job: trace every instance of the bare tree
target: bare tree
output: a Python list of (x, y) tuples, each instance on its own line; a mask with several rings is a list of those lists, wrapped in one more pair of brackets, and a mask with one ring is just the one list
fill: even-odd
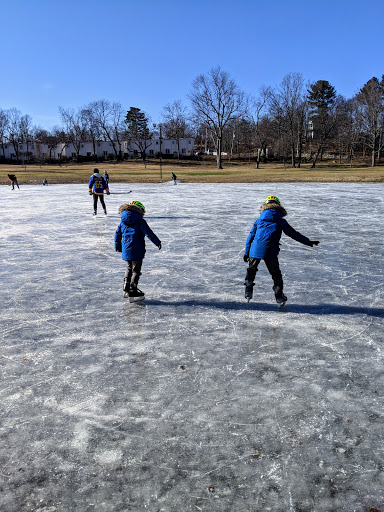
[(8, 118), (7, 131), (6, 135), (8, 142), (12, 144), (16, 158), (17, 162), (19, 161), (19, 153), (20, 131), (20, 127), (21, 113), (17, 108), (12, 108), (8, 110)]
[(93, 152), (93, 156), (96, 161), (98, 159), (96, 146), (101, 137), (100, 127), (91, 104), (86, 106), (82, 110), (82, 114), (86, 124), (86, 128), (88, 137), (92, 144)]
[(383, 146), (384, 102), (384, 74), (381, 82), (375, 77), (369, 80), (360, 90), (356, 97), (358, 108), (358, 115), (361, 122), (361, 126), (363, 133), (366, 137), (367, 143), (371, 150), (371, 166), (375, 166), (377, 155), (379, 155)]
[(67, 137), (66, 137), (73, 146), (75, 151), (75, 155), (76, 161), (78, 160), (82, 143), (85, 142), (86, 130), (87, 124), (81, 109), (76, 110), (72, 109), (66, 109), (59, 107), (60, 116), (65, 128), (65, 130)]
[(26, 145), (26, 151), (24, 152), (27, 160), (31, 159), (29, 151), (30, 146), (33, 142), (33, 137), (34, 131), (32, 123), (32, 117), (27, 114), (20, 118), (19, 132), (20, 134), (20, 142)]
[(5, 158), (5, 146), (7, 129), (9, 120), (8, 119), (8, 112), (2, 109), (0, 109), (0, 144), (2, 149), (3, 155), (4, 160)]
[(271, 111), (273, 115), (278, 121), (282, 132), (286, 134), (289, 142), (291, 157), (291, 167), (295, 167), (295, 159), (296, 151), (299, 155), (299, 165), (300, 167), (302, 141), (303, 137), (305, 116), (306, 109), (305, 106), (304, 81), (302, 75), (298, 73), (289, 73), (283, 79), (277, 91), (272, 94), (271, 99)]
[(123, 120), (124, 120), (124, 112), (121, 105), (118, 103), (112, 103), (104, 99), (93, 102), (88, 106), (92, 111), (95, 120), (99, 127), (100, 133), (104, 135), (109, 142), (111, 143), (116, 159), (120, 159), (121, 155), (121, 145), (120, 138), (116, 139), (119, 133), (121, 133)]
[(239, 88), (234, 80), (230, 77), (228, 73), (223, 71), (219, 66), (211, 69), (206, 76), (202, 74), (195, 78), (192, 85), (192, 91), (190, 95), (190, 99), (195, 113), (195, 117), (209, 129), (213, 136), (217, 153), (217, 168), (222, 170), (222, 151), (223, 133), (224, 129), (228, 123), (245, 115), (247, 110), (247, 103), (245, 95)]
[(258, 144), (257, 153), (256, 167), (258, 170), (260, 163), (260, 157), (262, 153), (266, 160), (266, 152), (268, 139), (266, 136), (265, 126), (265, 122), (263, 122), (265, 119), (264, 111), (268, 108), (272, 95), (272, 88), (264, 86), (261, 89), (259, 97), (257, 99), (253, 99), (251, 105), (251, 110), (250, 114), (254, 124), (255, 133)]
[(164, 129), (164, 134), (165, 138), (177, 140), (177, 147), (178, 159), (180, 159), (180, 139), (192, 136), (191, 135), (191, 129), (188, 123), (187, 109), (182, 104), (181, 100), (176, 100), (172, 103), (168, 104), (163, 108), (162, 117), (162, 125)]

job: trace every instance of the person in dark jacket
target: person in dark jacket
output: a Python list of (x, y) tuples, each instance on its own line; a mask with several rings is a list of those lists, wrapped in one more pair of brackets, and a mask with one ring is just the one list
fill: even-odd
[(123, 290), (124, 296), (134, 300), (144, 299), (144, 293), (137, 288), (141, 272), (142, 262), (146, 252), (145, 245), (145, 235), (161, 250), (161, 241), (154, 233), (143, 218), (145, 211), (144, 205), (138, 201), (134, 200), (127, 204), (121, 205), (119, 209), (121, 220), (115, 234), (115, 250), (122, 253), (122, 259), (127, 262), (127, 268), (125, 273)]
[(104, 210), (105, 215), (107, 215), (107, 212), (104, 200), (104, 191), (109, 195), (108, 185), (107, 184), (97, 168), (95, 168), (93, 174), (90, 178), (89, 183), (89, 194), (93, 196), (93, 201), (94, 211), (93, 215), (97, 215), (97, 202), (99, 197), (102, 206)]
[(20, 188), (17, 179), (16, 175), (12, 174), (8, 174), (8, 177), (11, 182), (12, 186), (12, 190), (14, 190), (15, 186), (16, 185), (19, 190)]
[(174, 185), (178, 184), (177, 183), (177, 178), (176, 174), (172, 172), (172, 180), (174, 181)]
[(287, 298), (283, 292), (283, 281), (278, 259), (280, 240), (282, 232), (298, 242), (308, 246), (318, 245), (320, 241), (312, 241), (291, 227), (284, 218), (288, 214), (276, 196), (271, 195), (267, 197), (260, 210), (260, 216), (255, 222), (250, 232), (246, 242), (244, 256), (244, 261), (249, 263), (245, 279), (245, 297), (248, 301), (252, 298), (254, 282), (259, 263), (263, 259), (273, 280), (273, 289), (277, 303), (282, 306), (286, 302)]

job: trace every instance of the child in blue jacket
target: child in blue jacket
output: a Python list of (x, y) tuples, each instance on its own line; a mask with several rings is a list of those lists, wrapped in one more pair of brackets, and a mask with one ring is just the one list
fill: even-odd
[(127, 261), (127, 268), (125, 274), (123, 290), (124, 296), (134, 300), (144, 299), (144, 293), (137, 287), (141, 273), (142, 261), (146, 252), (145, 245), (145, 235), (161, 250), (161, 242), (157, 236), (152, 231), (143, 217), (145, 213), (145, 207), (141, 202), (133, 200), (128, 204), (121, 205), (118, 212), (121, 216), (121, 221), (115, 233), (115, 248), (117, 252), (122, 252), (122, 259)]
[(308, 246), (318, 245), (320, 241), (312, 241), (292, 228), (284, 218), (288, 214), (276, 196), (271, 195), (267, 197), (260, 210), (260, 217), (256, 220), (248, 237), (246, 243), (244, 255), (244, 261), (249, 263), (245, 279), (245, 297), (249, 301), (252, 297), (255, 276), (261, 259), (263, 259), (273, 279), (273, 289), (277, 303), (281, 306), (286, 302), (287, 298), (283, 292), (283, 281), (278, 259), (279, 248), (279, 244), (282, 232), (298, 242)]

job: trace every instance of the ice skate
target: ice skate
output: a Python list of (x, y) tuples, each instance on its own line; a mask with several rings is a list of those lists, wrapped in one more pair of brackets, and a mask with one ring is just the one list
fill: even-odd
[(133, 286), (132, 284), (131, 289), (129, 292), (129, 298), (130, 302), (136, 302), (143, 301), (145, 298), (144, 292), (143, 292), (134, 285)]
[(248, 304), (250, 301), (250, 300), (253, 296), (253, 290), (254, 284), (252, 281), (246, 280), (244, 284), (245, 284), (245, 299), (246, 297)]
[(287, 298), (280, 287), (281, 286), (273, 286), (273, 290), (275, 295), (276, 301), (278, 305), (278, 308), (281, 309), (283, 308), (287, 300)]
[(131, 289), (130, 288), (131, 286), (129, 281), (126, 277), (124, 280), (123, 290), (123, 294), (124, 298), (128, 298), (130, 297), (130, 293)]

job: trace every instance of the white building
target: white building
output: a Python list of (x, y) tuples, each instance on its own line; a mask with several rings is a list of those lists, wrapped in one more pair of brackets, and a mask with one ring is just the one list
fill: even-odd
[[(37, 160), (41, 161), (48, 160), (76, 159), (76, 150), (72, 144), (59, 143), (55, 145), (44, 144), (37, 141), (28, 144), (28, 151), (26, 144), (19, 143), (18, 147), (19, 157), (19, 161), (32, 160)], [(120, 143), (114, 142), (117, 153), (121, 152), (122, 156), (126, 158), (131, 157), (141, 157), (141, 147), (147, 146), (145, 150), (146, 155), (150, 157), (158, 157), (160, 152), (160, 139), (153, 139), (147, 141), (141, 145), (132, 141), (123, 141)], [(183, 138), (178, 141), (175, 139), (161, 139), (161, 151), (162, 155), (169, 155), (177, 158), (179, 153), (181, 157), (184, 156), (189, 156), (194, 154), (194, 138)], [(113, 143), (108, 141), (100, 141), (95, 143), (95, 149), (91, 142), (83, 142), (80, 146), (79, 156), (84, 157), (93, 158), (95, 150), (98, 158), (103, 158), (114, 157), (115, 153)], [(4, 155), (0, 147), (0, 158), (4, 157), (8, 160), (16, 160), (16, 153), (12, 144), (6, 143), (4, 146)]]

